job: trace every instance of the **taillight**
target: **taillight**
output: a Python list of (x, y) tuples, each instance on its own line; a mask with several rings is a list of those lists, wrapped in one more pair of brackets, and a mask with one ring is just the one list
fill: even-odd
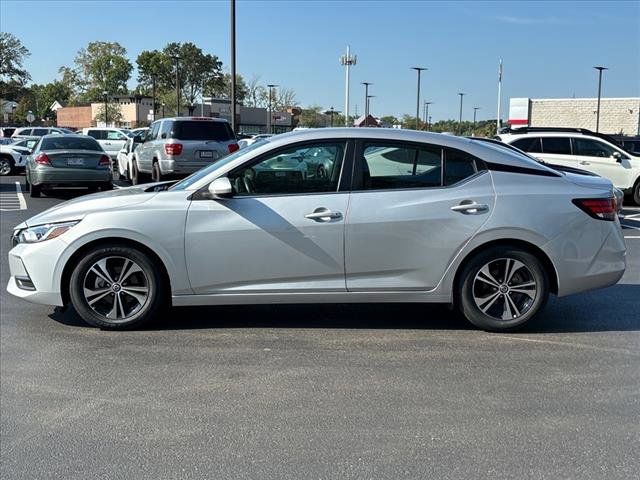
[(238, 150), (239, 150), (239, 145), (236, 143), (232, 143), (228, 145), (229, 154), (230, 153), (232, 153)]
[(178, 143), (171, 143), (169, 144), (165, 144), (164, 146), (166, 154), (171, 156), (175, 155), (179, 155), (181, 154), (183, 149), (183, 145)]
[(51, 165), (51, 163), (49, 157), (44, 153), (39, 153), (34, 159), (37, 164), (44, 165)]
[(572, 200), (574, 204), (586, 213), (593, 218), (608, 221), (614, 221), (616, 218), (616, 202), (615, 198), (611, 197), (609, 198), (576, 199)]
[(107, 155), (102, 155), (100, 158), (98, 165), (100, 167), (111, 167), (111, 161), (109, 156)]

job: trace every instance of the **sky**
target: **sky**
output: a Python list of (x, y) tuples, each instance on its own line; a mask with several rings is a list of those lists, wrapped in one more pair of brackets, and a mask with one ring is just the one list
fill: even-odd
[[(640, 2), (588, 1), (584, 2), (504, 1), (489, 2), (385, 1), (266, 1), (238, 0), (236, 5), (237, 71), (247, 79), (258, 76), (263, 84), (272, 83), (294, 89), (300, 106), (318, 105), (344, 111), (345, 72), (338, 59), (349, 44), (358, 64), (351, 69), (351, 113), (363, 111), (364, 89), (360, 82), (370, 82), (371, 113), (377, 116), (415, 114), (417, 80), (413, 65), (429, 69), (422, 73), (421, 100), (433, 101), (429, 113), (433, 121), (458, 118), (459, 92), (464, 92), (463, 117), (471, 120), (474, 106), (479, 107), (477, 119), (496, 118), (498, 59), (503, 58), (502, 117), (506, 117), (509, 97), (554, 98), (597, 96), (597, 73), (592, 67), (600, 64), (609, 68), (603, 75), (603, 97), (640, 97)], [(142, 50), (160, 49), (169, 42), (193, 42), (208, 53), (217, 55), (229, 70), (230, 44), (230, 1), (134, 1), (35, 1), (1, 0), (0, 5), (0, 30), (16, 35), (32, 53), (25, 63), (35, 83), (47, 83), (58, 77), (59, 66), (72, 66), (77, 51), (92, 41), (116, 41), (126, 48), (132, 64)], [(134, 88), (137, 74), (134, 70), (130, 84)]]

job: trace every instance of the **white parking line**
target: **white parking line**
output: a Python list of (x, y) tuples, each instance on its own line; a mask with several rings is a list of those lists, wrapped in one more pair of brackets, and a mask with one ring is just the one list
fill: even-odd
[(22, 210), (26, 210), (27, 206), (26, 201), (23, 194), (22, 193), (22, 188), (20, 182), (17, 181), (15, 182), (17, 195), (19, 202), (21, 211)]
[(27, 204), (25, 199), (22, 193), (20, 182), (15, 182), (16, 189), (15, 193), (4, 192), (0, 193), (0, 211), (10, 211), (27, 210)]

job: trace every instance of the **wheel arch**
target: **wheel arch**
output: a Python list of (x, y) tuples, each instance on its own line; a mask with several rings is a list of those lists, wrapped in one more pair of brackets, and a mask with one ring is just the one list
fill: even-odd
[(464, 258), (457, 267), (453, 283), (453, 297), (456, 304), (459, 302), (459, 297), (461, 277), (462, 273), (470, 261), (481, 252), (487, 249), (495, 247), (513, 247), (521, 249), (533, 255), (541, 262), (549, 280), (549, 291), (557, 295), (559, 288), (558, 275), (553, 263), (547, 254), (537, 246), (525, 240), (508, 238), (489, 241), (477, 246), (465, 255)]
[(73, 269), (73, 266), (77, 264), (80, 258), (93, 248), (102, 244), (119, 245), (135, 248), (148, 255), (150, 258), (160, 269), (164, 282), (165, 293), (169, 301), (171, 301), (171, 280), (166, 266), (158, 254), (150, 248), (142, 243), (132, 239), (119, 237), (106, 237), (91, 241), (83, 245), (74, 252), (66, 262), (62, 272), (60, 283), (60, 292), (64, 306), (70, 302), (69, 283)]

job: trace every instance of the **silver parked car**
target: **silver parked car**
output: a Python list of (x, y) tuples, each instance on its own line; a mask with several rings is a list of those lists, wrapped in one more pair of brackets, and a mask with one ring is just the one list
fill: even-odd
[(94, 189), (100, 188), (104, 190), (112, 190), (112, 174), (110, 158), (92, 137), (74, 134), (45, 135), (37, 144), (31, 154), (27, 157), (25, 179), (27, 188), (30, 192), (31, 197), (39, 197), (43, 190), (58, 187), (84, 186)]
[(151, 124), (149, 130), (139, 146), (135, 149), (134, 156), (129, 175), (134, 185), (148, 181), (150, 175), (152, 180), (157, 182), (168, 176), (185, 176), (192, 173), (224, 156), (239, 149), (235, 136), (228, 122), (222, 119), (203, 117), (176, 117), (162, 119)]
[[(489, 330), (509, 330), (523, 325), (542, 309), (550, 293), (561, 296), (617, 283), (625, 269), (625, 244), (616, 212), (611, 182), (602, 178), (556, 171), (513, 150), (485, 142), (424, 132), (387, 129), (315, 129), (276, 136), (231, 154), (175, 184), (160, 183), (93, 195), (59, 205), (16, 226), (13, 237), (15, 246), (9, 253), (9, 292), (31, 302), (56, 305), (72, 304), (86, 322), (105, 328), (136, 327), (152, 319), (166, 306), (266, 303), (375, 302), (439, 302), (455, 304), (474, 325)], [(309, 175), (289, 161), (314, 148), (325, 161), (325, 175)]]

